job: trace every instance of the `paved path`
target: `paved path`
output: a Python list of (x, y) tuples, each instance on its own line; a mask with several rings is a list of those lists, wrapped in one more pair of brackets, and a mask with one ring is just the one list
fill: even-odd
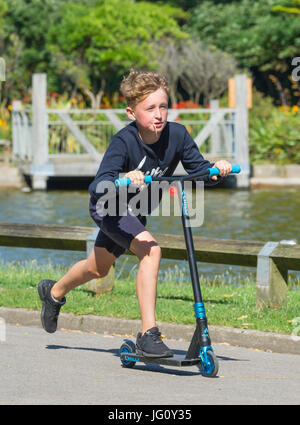
[[(156, 365), (137, 364), (132, 370), (121, 367), (118, 351), (124, 337), (62, 330), (58, 331), (54, 334), (48, 334), (40, 328), (7, 325), (5, 341), (0, 342), (0, 404), (90, 404), (115, 405), (136, 404), (156, 405), (243, 404), (300, 404), (300, 355), (272, 353), (222, 344), (214, 344), (214, 349), (219, 361), (219, 378), (205, 378), (199, 372), (196, 366), (185, 368), (174, 368)], [(178, 353), (187, 349), (189, 343), (168, 339), (168, 345)]]

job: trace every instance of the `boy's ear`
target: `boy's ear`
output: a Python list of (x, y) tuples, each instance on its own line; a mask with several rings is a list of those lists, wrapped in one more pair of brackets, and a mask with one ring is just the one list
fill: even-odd
[(126, 112), (129, 119), (133, 120), (137, 119), (135, 117), (135, 113), (133, 109), (130, 107), (126, 107)]

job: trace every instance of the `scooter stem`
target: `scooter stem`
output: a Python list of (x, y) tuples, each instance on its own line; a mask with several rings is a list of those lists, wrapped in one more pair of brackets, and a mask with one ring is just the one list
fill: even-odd
[(181, 181), (176, 181), (178, 197), (181, 202), (181, 216), (187, 252), (190, 271), (194, 295), (194, 299), (195, 303), (202, 303), (202, 296), (200, 287), (199, 282), (199, 278), (196, 259), (195, 260), (195, 255), (193, 239), (189, 218), (187, 202), (185, 192)]
[(186, 359), (190, 359), (197, 358), (199, 354), (201, 355), (201, 349), (204, 350), (202, 356), (206, 356), (206, 348), (212, 351), (211, 342), (207, 325), (207, 320), (200, 287), (198, 271), (194, 247), (192, 231), (190, 224), (186, 195), (181, 181), (176, 181), (178, 197), (181, 204), (181, 215), (184, 234), (187, 251), (190, 272), (194, 296), (194, 308), (196, 320), (196, 328), (188, 350), (186, 355)]

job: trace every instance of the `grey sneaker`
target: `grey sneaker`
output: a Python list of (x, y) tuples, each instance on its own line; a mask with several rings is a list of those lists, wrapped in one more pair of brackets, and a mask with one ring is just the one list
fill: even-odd
[(42, 280), (38, 285), (38, 291), (40, 299), (43, 301), (41, 315), (41, 319), (43, 327), (47, 332), (52, 333), (56, 332), (57, 326), (57, 322), (60, 309), (66, 302), (65, 296), (61, 301), (55, 301), (52, 297), (50, 293), (52, 286), (57, 282), (50, 280)]
[(146, 357), (173, 357), (172, 351), (165, 345), (161, 339), (161, 334), (157, 327), (153, 327), (145, 332), (143, 337), (141, 333), (137, 333), (136, 346), (136, 352)]

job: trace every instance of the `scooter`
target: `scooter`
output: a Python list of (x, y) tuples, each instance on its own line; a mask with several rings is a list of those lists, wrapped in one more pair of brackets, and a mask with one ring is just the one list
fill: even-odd
[[(145, 183), (150, 183), (153, 181), (163, 181), (176, 182), (178, 196), (181, 203), (181, 217), (188, 257), (189, 266), (194, 296), (194, 311), (196, 319), (196, 327), (188, 349), (185, 355), (178, 355), (176, 354), (172, 357), (160, 358), (146, 357), (136, 352), (136, 347), (134, 342), (126, 338), (120, 348), (120, 357), (122, 365), (127, 368), (131, 368), (135, 366), (136, 362), (141, 362), (147, 364), (156, 364), (180, 367), (198, 365), (201, 373), (207, 377), (215, 377), (218, 373), (219, 367), (217, 358), (211, 345), (211, 340), (209, 334), (205, 309), (200, 286), (197, 265), (195, 257), (194, 246), (192, 232), (189, 222), (188, 206), (184, 189), (183, 182), (188, 180), (192, 181), (204, 176), (208, 176), (219, 175), (219, 169), (215, 168), (209, 168), (204, 171), (184, 176), (168, 177), (157, 177), (145, 176)], [(119, 178), (115, 183), (117, 187), (130, 185), (130, 179), (126, 178)], [(239, 165), (232, 165), (232, 173), (238, 173), (242, 170)]]

